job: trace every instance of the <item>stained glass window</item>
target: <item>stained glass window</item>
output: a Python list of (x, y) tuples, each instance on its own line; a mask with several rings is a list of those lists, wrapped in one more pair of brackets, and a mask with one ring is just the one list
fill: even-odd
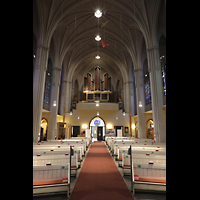
[(45, 103), (49, 104), (50, 98), (50, 81), (46, 79), (45, 82), (44, 95), (44, 101)]
[(162, 68), (162, 75), (163, 83), (164, 95), (166, 95), (166, 66), (165, 64)]
[(43, 102), (47, 104), (50, 104), (50, 96), (51, 86), (52, 70), (52, 64), (50, 58), (48, 61), (48, 65), (46, 73), (45, 83), (44, 88), (44, 97)]
[(96, 117), (91, 121), (90, 126), (105, 126), (105, 125), (102, 119), (98, 117)]
[(163, 83), (163, 87), (164, 95), (166, 95), (166, 55), (161, 55), (163, 56), (160, 56), (161, 63), (162, 77)]
[(145, 93), (146, 101), (146, 105), (150, 103), (151, 103), (151, 91), (150, 84), (150, 80), (147, 80), (145, 83)]

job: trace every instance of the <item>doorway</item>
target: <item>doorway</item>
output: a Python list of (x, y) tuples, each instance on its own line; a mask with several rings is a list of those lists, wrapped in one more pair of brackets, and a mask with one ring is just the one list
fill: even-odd
[(122, 134), (123, 132), (123, 126), (114, 126), (116, 136), (117, 138), (117, 130), (122, 130)]
[(104, 120), (100, 117), (95, 117), (93, 118), (92, 118), (89, 124), (92, 136), (92, 141), (98, 141), (96, 140), (100, 141), (104, 140), (105, 136), (105, 124)]
[(98, 135), (97, 133), (97, 139), (98, 141), (102, 141), (103, 139), (103, 127), (97, 127), (97, 131)]
[(73, 137), (78, 137), (79, 134), (80, 136), (80, 126), (74, 126), (72, 127), (73, 131), (72, 129)]

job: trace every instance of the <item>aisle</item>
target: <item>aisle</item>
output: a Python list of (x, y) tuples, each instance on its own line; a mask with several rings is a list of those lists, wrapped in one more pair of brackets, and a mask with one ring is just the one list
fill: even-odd
[(103, 142), (94, 142), (91, 146), (88, 153), (83, 165), (75, 186), (70, 198), (70, 200), (126, 200), (133, 200), (132, 196), (125, 183), (116, 166), (105, 145)]

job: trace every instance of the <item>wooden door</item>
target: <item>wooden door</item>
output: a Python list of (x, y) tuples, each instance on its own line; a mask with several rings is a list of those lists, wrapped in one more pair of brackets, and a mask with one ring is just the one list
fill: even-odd
[(76, 136), (80, 135), (80, 126), (73, 126), (73, 137), (78, 137)]
[(98, 127), (97, 130), (97, 139), (98, 141), (102, 141), (103, 139), (103, 127)]

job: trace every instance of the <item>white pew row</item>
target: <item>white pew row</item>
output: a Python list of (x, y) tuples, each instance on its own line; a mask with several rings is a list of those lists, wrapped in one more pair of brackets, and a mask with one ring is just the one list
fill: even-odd
[(57, 165), (37, 166), (33, 166), (33, 195), (37, 195), (39, 194), (55, 192), (66, 191), (67, 189), (67, 196), (69, 199), (70, 187), (70, 165), (69, 163), (66, 165)]
[(154, 140), (152, 139), (146, 139), (148, 138), (144, 139), (140, 139), (132, 137), (128, 137), (130, 138), (122, 138), (124, 139), (119, 138), (111, 139), (107, 139), (107, 142), (106, 142), (109, 148), (110, 146), (111, 148), (111, 143), (123, 142), (130, 141), (134, 141), (136, 143), (144, 143), (153, 144), (154, 142)]
[(123, 140), (133, 140), (136, 138), (130, 137), (106, 137), (105, 140), (107, 145), (110, 145), (108, 144), (112, 141)]
[(146, 147), (151, 148), (149, 147), (154, 148), (160, 148), (160, 150), (165, 149), (166, 149), (166, 143), (159, 143), (155, 144), (154, 142), (153, 144), (141, 143), (131, 142), (133, 141), (129, 142), (122, 142), (112, 143), (111, 145), (111, 149), (112, 153), (116, 154), (117, 149), (124, 146), (125, 147), (129, 146), (130, 148), (130, 145), (138, 149), (141, 148), (139, 149), (148, 148)]
[(83, 144), (85, 149), (86, 150), (90, 143), (89, 137), (88, 139), (76, 139), (72, 138), (74, 139), (69, 139), (57, 140), (53, 140), (43, 141), (37, 144), (43, 145), (43, 144), (47, 145), (46, 144), (64, 145), (69, 144), (67, 145), (77, 144), (75, 143), (79, 144)]
[[(40, 150), (44, 151), (42, 150), (46, 151), (44, 150), (49, 151), (56, 151), (54, 150), (58, 151), (56, 150), (62, 151), (69, 150), (70, 148), (70, 146), (68, 145), (63, 146), (57, 145), (59, 146), (53, 145), (42, 145), (44, 146), (38, 145), (33, 145), (33, 151), (40, 151)], [(83, 146), (74, 145), (72, 146), (74, 150), (80, 150), (82, 157), (84, 153), (83, 149)]]
[[(88, 147), (91, 143), (91, 138), (85, 137), (80, 137), (82, 138), (78, 137), (72, 137), (68, 140), (74, 140), (81, 141), (85, 141)], [(64, 140), (65, 140), (65, 139), (64, 138)]]
[[(57, 156), (53, 155), (43, 156), (39, 155), (41, 156), (33, 156), (33, 166), (39, 166), (46, 165), (46, 163), (51, 163), (51, 165), (62, 165), (70, 163), (70, 156), (69, 154), (67, 155), (61, 155)], [(77, 158), (77, 154), (73, 155), (75, 156), (71, 156), (71, 170), (76, 170), (74, 171), (77, 172), (78, 166)], [(75, 174), (76, 177), (76, 173)]]
[[(59, 147), (61, 148), (55, 147), (51, 147), (53, 146), (47, 147), (49, 146), (44, 146), (42, 147), (33, 147), (33, 151), (35, 152), (40, 151), (47, 152), (51, 151), (52, 152), (56, 151), (54, 152), (59, 151), (68, 152), (70, 151), (70, 147), (61, 147), (63, 148)], [(83, 155), (82, 150), (83, 150), (82, 147), (73, 147), (74, 151), (74, 152), (78, 154), (78, 158), (82, 158)]]
[[(161, 156), (156, 155), (152, 155), (154, 154), (148, 156), (144, 155), (133, 155), (132, 153), (132, 162), (134, 163), (138, 163), (143, 165), (143, 164), (148, 166), (150, 167), (154, 166), (154, 167), (161, 164), (161, 165), (165, 165), (166, 167), (166, 156), (164, 155), (159, 155)], [(122, 162), (123, 174), (124, 176), (124, 171), (125, 169), (129, 169), (129, 172), (131, 167), (130, 162), (130, 155), (124, 154), (122, 154)]]
[[(124, 146), (122, 145), (126, 146), (130, 145), (139, 146), (155, 146), (158, 144), (149, 142), (143, 143), (132, 140), (128, 140), (130, 141), (125, 141), (121, 142), (123, 141), (111, 142), (110, 145), (110, 149), (113, 153), (114, 152), (114, 148), (117, 146)], [(165, 146), (165, 144), (161, 144), (161, 142), (159, 145)]]
[[(134, 155), (135, 154), (148, 154), (146, 155), (150, 154), (151, 156), (151, 154), (160, 155), (166, 155), (166, 148), (158, 148), (157, 146), (153, 147), (139, 147), (131, 146), (132, 151)], [(122, 155), (123, 153), (126, 154), (128, 153), (128, 149), (130, 146), (124, 146), (122, 147), (118, 147), (116, 150), (116, 151), (115, 155), (117, 156), (117, 160), (120, 161), (122, 160)]]
[[(65, 150), (67, 149), (62, 150), (58, 149), (60, 150), (39, 150), (35, 151), (34, 149), (33, 154), (33, 156), (41, 155), (42, 156), (47, 156), (52, 155), (50, 156), (54, 155), (56, 156), (65, 155), (69, 155), (70, 153), (70, 149)], [(81, 166), (82, 158), (81, 151), (79, 149), (77, 150), (78, 149), (74, 150), (74, 154), (77, 155), (77, 162), (81, 163), (80, 164), (80, 168)]]
[(166, 192), (166, 165), (157, 164), (149, 166), (150, 165), (144, 164), (133, 164), (132, 167), (132, 174), (133, 186), (132, 191), (133, 189), (133, 195), (135, 195), (135, 189), (141, 190), (162, 191)]
[(37, 145), (33, 145), (33, 149), (45, 149), (45, 147), (49, 148), (50, 149), (54, 149), (61, 148), (59, 149), (66, 148), (70, 148), (70, 146), (74, 147), (75, 148), (81, 148), (81, 152), (83, 156), (84, 155), (86, 150), (86, 143), (84, 142), (79, 143), (73, 142), (68, 143), (70, 142), (68, 142), (64, 144), (65, 143), (60, 143), (62, 144), (55, 142), (50, 142), (46, 143), (40, 143)]

